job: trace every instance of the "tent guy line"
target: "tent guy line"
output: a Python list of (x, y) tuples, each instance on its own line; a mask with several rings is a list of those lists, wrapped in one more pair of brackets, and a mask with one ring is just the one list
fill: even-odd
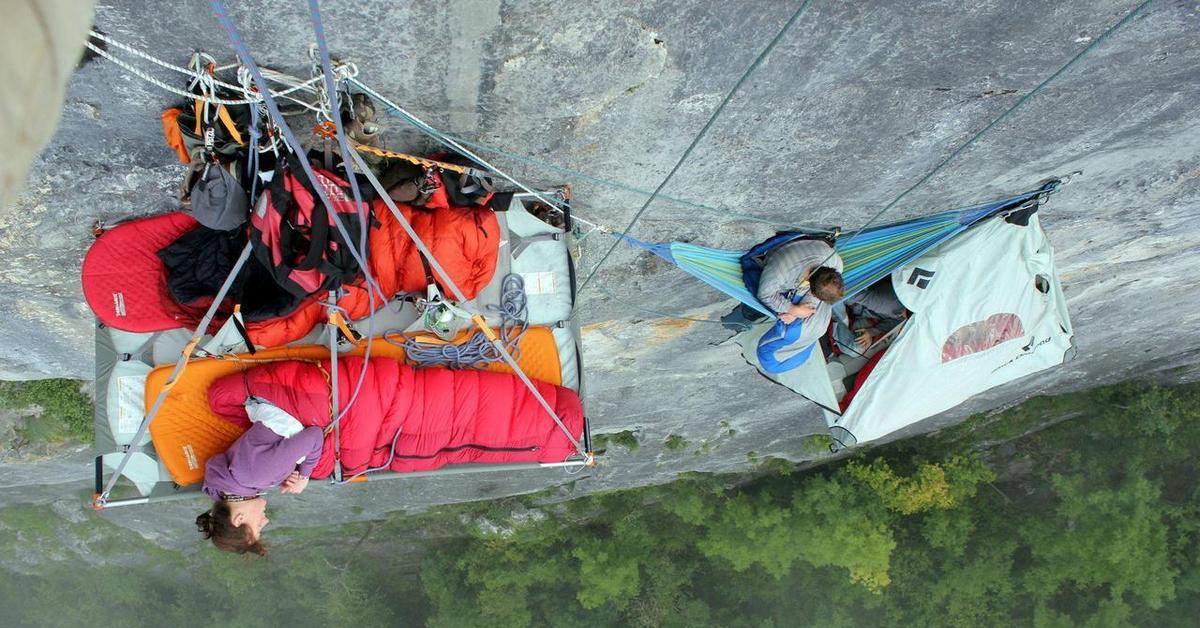
[[(667, 174), (635, 214), (626, 227), (619, 233), (628, 234), (664, 188), (679, 170), (747, 80), (764, 61), (805, 12), (811, 4), (812, 0), (805, 0), (766, 46), (746, 69), (725, 96)], [(622, 240), (618, 237), (595, 265), (580, 285), (580, 292), (584, 291), (602, 265), (606, 262)]]

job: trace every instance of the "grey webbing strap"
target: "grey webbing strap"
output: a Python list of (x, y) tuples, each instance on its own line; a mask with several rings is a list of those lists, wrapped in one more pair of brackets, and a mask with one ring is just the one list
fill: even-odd
[[(352, 156), (361, 172), (376, 190), (382, 200), (422, 254), (429, 262), (432, 268), (461, 304), (467, 302), (465, 295), (434, 256), (390, 198), (374, 173), (367, 165), (357, 151), (353, 151)], [(524, 372), (500, 340), (494, 338), (491, 342), (502, 358), (522, 381), (571, 443), (581, 455), (588, 457), (588, 453), (580, 442), (574, 436)]]
[[(130, 443), (138, 443), (144, 437), (149, 425), (160, 409), (170, 391), (171, 387), (180, 375), (191, 356), (191, 351), (205, 334), (211, 322), (251, 253), (252, 244), (247, 242), (226, 279), (218, 291), (187, 345), (188, 351), (177, 361), (171, 374), (158, 394), (153, 405), (142, 421)], [(111, 477), (95, 500), (98, 506), (103, 506), (136, 450), (131, 446), (125, 452)]]
[(531, 244), (544, 241), (560, 241), (564, 238), (564, 233), (557, 233), (553, 232), (523, 236), (510, 235), (510, 242), (515, 241), (515, 245), (510, 244), (513, 260), (517, 259)]
[(337, 301), (337, 295), (335, 291), (330, 291), (328, 296), (329, 300), (329, 305), (327, 309), (327, 327), (329, 334), (330, 373), (330, 387), (331, 403), (330, 416), (334, 430), (333, 440), (335, 449), (334, 460), (334, 481), (340, 481), (342, 477), (340, 454), (340, 401), (339, 397), (338, 340), (339, 330), (333, 323), (333, 317)]

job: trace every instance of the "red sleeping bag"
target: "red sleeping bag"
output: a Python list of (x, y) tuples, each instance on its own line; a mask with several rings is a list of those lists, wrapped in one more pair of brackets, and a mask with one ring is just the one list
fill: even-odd
[[(82, 274), (83, 291), (88, 304), (101, 322), (116, 329), (134, 332), (149, 332), (196, 326), (211, 300), (179, 305), (173, 298), (167, 285), (167, 272), (157, 252), (197, 226), (195, 220), (179, 211), (125, 222), (103, 233), (90, 248), (84, 260)], [(492, 211), (446, 207), (430, 211), (416, 210), (405, 204), (396, 205), (469, 300), (485, 287), (495, 273), (500, 237), (499, 223)], [(401, 293), (424, 291), (427, 277), (417, 248), (381, 200), (372, 204), (376, 222), (368, 236), (370, 269), (388, 298)], [(311, 297), (289, 315), (269, 320), (246, 322), (247, 333), (254, 344), (265, 347), (281, 346), (303, 337), (326, 316), (317, 296)], [(346, 294), (338, 301), (351, 320), (363, 318), (372, 312), (362, 278), (353, 284), (344, 286)], [(384, 300), (376, 298), (376, 308), (382, 307)], [(246, 263), (259, 263), (253, 258)]]
[[(395, 360), (376, 358), (367, 363), (361, 358), (345, 358), (338, 362), (339, 395), (343, 410), (365, 365), (367, 371), (358, 397), (340, 423), (342, 468), (347, 475), (386, 464), (397, 429), (401, 430), (390, 470), (401, 472), (428, 470), (455, 463), (561, 462), (576, 451), (564, 434), (518, 377), (505, 373), (437, 368), (413, 368)], [(249, 394), (266, 400), (297, 418), (305, 426), (327, 426), (330, 422), (329, 361), (309, 362), (292, 360), (265, 364), (215, 381), (209, 390), (209, 405), (216, 414), (247, 429), (250, 423), (243, 405)], [(537, 388), (577, 440), (583, 432), (583, 412), (579, 396), (570, 389), (536, 381)], [(332, 474), (335, 451), (332, 432), (326, 436), (321, 457), (312, 475), (321, 479)]]

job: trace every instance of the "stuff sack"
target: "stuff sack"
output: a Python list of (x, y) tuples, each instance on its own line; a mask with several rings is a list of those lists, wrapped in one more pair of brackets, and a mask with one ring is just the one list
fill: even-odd
[(190, 192), (190, 206), (187, 210), (200, 224), (211, 229), (226, 231), (236, 229), (243, 225), (248, 217), (249, 207), (248, 195), (236, 177), (224, 166), (219, 163), (209, 163), (204, 166)]

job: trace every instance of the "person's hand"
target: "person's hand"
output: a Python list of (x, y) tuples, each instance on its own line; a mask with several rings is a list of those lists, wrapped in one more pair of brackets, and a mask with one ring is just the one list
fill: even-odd
[(293, 471), (281, 484), (281, 494), (301, 494), (308, 485), (309, 478), (301, 476), (298, 471)]
[(856, 344), (861, 350), (865, 350), (871, 346), (873, 338), (870, 332), (866, 330), (857, 331)]
[(816, 312), (816, 308), (812, 305), (808, 303), (803, 303), (790, 306), (786, 314), (789, 314), (796, 318), (803, 320), (809, 318)]
[(786, 312), (778, 314), (779, 319), (785, 324), (790, 324), (796, 320), (796, 316), (793, 315)]

